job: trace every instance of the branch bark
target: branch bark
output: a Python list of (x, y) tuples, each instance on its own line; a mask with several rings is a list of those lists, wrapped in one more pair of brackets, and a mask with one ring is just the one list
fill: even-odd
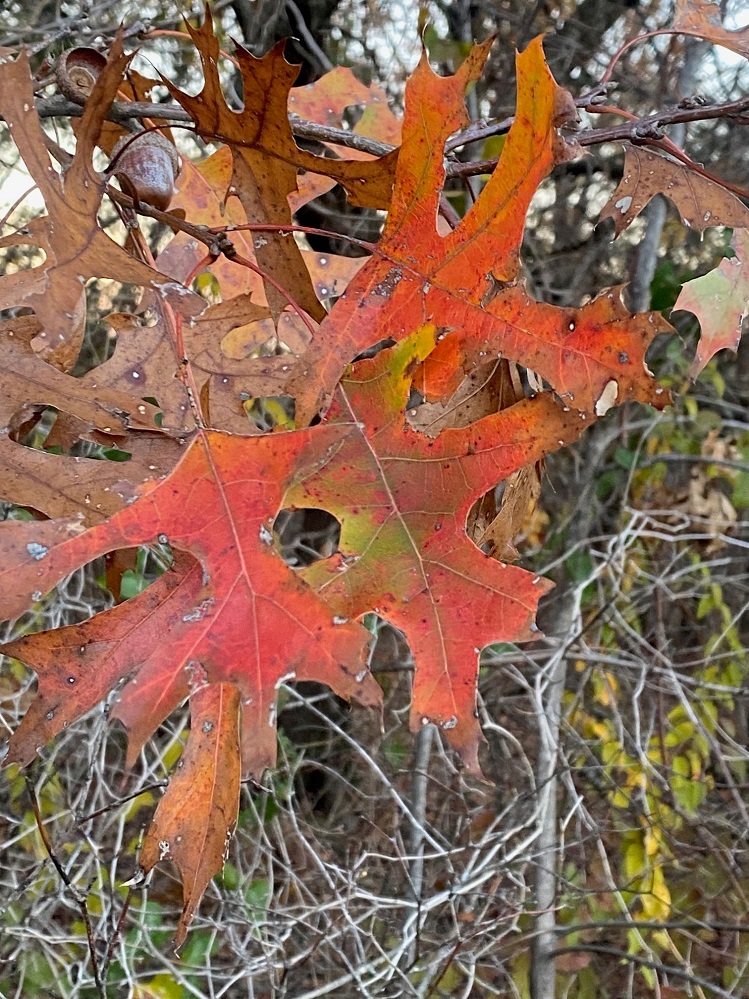
[[(739, 99), (689, 107), (672, 107), (648, 116), (629, 120), (615, 127), (582, 129), (566, 140), (583, 147), (610, 142), (630, 142), (642, 145), (657, 145), (662, 137), (662, 128), (683, 123), (719, 119), (732, 119), (738, 124), (749, 124), (749, 95)], [(384, 156), (395, 148), (389, 144), (365, 137), (349, 131), (303, 120), (292, 114), (289, 119), (293, 133), (298, 138), (341, 145), (377, 156)], [(155, 117), (193, 128), (194, 124), (189, 114), (180, 107), (170, 103), (156, 104), (145, 102), (114, 102), (107, 119), (121, 124), (134, 119)], [(453, 137), (445, 148), (447, 153), (465, 144), (493, 135), (506, 134), (514, 121), (514, 116), (492, 123), (473, 124)], [(59, 95), (37, 99), (35, 106), (41, 118), (82, 116), (83, 108)], [(447, 163), (447, 177), (462, 177), (491, 172), (498, 162), (498, 158), (485, 160)], [(576, 105), (596, 113), (596, 104), (590, 104), (591, 93), (576, 99)]]

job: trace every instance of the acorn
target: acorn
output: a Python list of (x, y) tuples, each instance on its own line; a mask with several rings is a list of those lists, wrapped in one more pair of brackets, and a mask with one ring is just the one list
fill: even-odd
[(144, 203), (163, 211), (168, 209), (175, 192), (174, 183), (181, 169), (180, 157), (174, 145), (160, 133), (152, 131), (122, 137), (113, 148), (109, 171), (119, 180), (122, 191), (131, 197), (136, 205)]
[(55, 70), (56, 81), (59, 89), (68, 99), (83, 106), (90, 95), (99, 76), (106, 64), (106, 57), (95, 49), (88, 47), (76, 47), (65, 52), (57, 60)]

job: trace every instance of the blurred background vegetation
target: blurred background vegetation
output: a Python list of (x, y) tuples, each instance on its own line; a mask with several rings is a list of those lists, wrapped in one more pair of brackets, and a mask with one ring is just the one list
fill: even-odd
[[(411, 661), (401, 636), (374, 616), (372, 666), (386, 693), (384, 736), (371, 717), (309, 684), (281, 691), (279, 766), (261, 785), (244, 784), (239, 825), (223, 875), (214, 879), (179, 957), (169, 944), (182, 896), (172, 870), (160, 870), (147, 888), (130, 886), (144, 829), (187, 736), (187, 711), (172, 718), (144, 750), (133, 772), (124, 772), (124, 733), (110, 729), (102, 707), (45, 748), (26, 778), (13, 767), (0, 776), (0, 996), (95, 998), (90, 945), (112, 994), (142, 999), (201, 997), (491, 997), (595, 999), (749, 994), (747, 622), (749, 567), (749, 349), (711, 361), (697, 383), (662, 414), (631, 404), (608, 414), (575, 446), (549, 458), (544, 488), (516, 542), (523, 563), (558, 583), (540, 614), (545, 637), (528, 646), (488, 648), (482, 659), (480, 711), (487, 742), (481, 759), (492, 786), (465, 777), (430, 725), (414, 738), (407, 729)], [(210, 4), (226, 48), (236, 39), (258, 55), (283, 36), (307, 83), (338, 64), (384, 86), (397, 113), (423, 37), (434, 67), (446, 74), (459, 66), (472, 40), (497, 35), (486, 73), (467, 101), (472, 118), (503, 118), (514, 111), (514, 51), (541, 32), (556, 80), (578, 96), (596, 85), (617, 49), (629, 38), (670, 24), (671, 0), (297, 0), (235, 0)], [(628, 284), (632, 308), (670, 311), (683, 281), (712, 269), (728, 251), (729, 232), (689, 230), (668, 203), (658, 198), (617, 241), (598, 215), (622, 176), (623, 147), (607, 143), (556, 169), (532, 204), (523, 250), (524, 276), (534, 297), (559, 305), (579, 305), (607, 286)], [(201, 4), (128, 0), (11, 2), (0, 2), (2, 46), (27, 47), (40, 80), (60, 52), (80, 43), (105, 48), (121, 21), (140, 52), (136, 66), (152, 76), (154, 66), (188, 89), (197, 82), (196, 57), (180, 30), (182, 14), (199, 15)], [(749, 66), (733, 54), (678, 36), (658, 36), (630, 49), (616, 65), (608, 102), (641, 116), (697, 94), (719, 101), (747, 94)], [(74, 622), (143, 588), (161, 569), (158, 552), (142, 551), (113, 594), (102, 563), (78, 573), (13, 628), (13, 632)], [(745, 183), (749, 135), (742, 121), (717, 120), (669, 131), (694, 159), (732, 183)], [(383, 222), (378, 213), (353, 210), (336, 189), (299, 213), (301, 222), (373, 240)], [(648, 363), (679, 394), (699, 331), (692, 316), (674, 315), (678, 336), (655, 343)], [(290, 565), (307, 563), (336, 542), (329, 523), (282, 514), (277, 539)], [(91, 283), (86, 367), (107, 351), (102, 316), (129, 303), (130, 290)], [(33, 695), (34, 674), (8, 662), (0, 683), (0, 720), (10, 732)], [(6, 208), (24, 188), (15, 147), (0, 131), (0, 183)], [(481, 177), (452, 184), (448, 196), (461, 215), (480, 191)], [(483, 159), (501, 153), (501, 136), (459, 150), (460, 158)], [(70, 885), (63, 884), (40, 835), (34, 806)], [(727, 26), (738, 26), (746, 8), (740, 1), (721, 4)], [(581, 113), (583, 126), (618, 124), (619, 117)], [(316, 246), (346, 253), (346, 244), (332, 240)], [(90, 939), (75, 891), (87, 904)], [(237, 85), (227, 64), (227, 92)], [(5, 503), (4, 516), (25, 516)], [(65, 125), (49, 124), (63, 141)]]

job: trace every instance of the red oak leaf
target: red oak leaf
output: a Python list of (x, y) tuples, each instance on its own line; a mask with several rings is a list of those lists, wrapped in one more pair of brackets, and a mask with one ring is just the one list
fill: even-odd
[[(242, 695), (243, 761), (246, 772), (258, 774), (275, 760), (275, 701), (279, 684), (285, 679), (314, 679), (329, 684), (338, 694), (375, 705), (380, 691), (362, 664), (368, 633), (360, 625), (338, 618), (282, 560), (272, 544), (271, 526), (287, 485), (303, 473), (327, 461), (351, 428), (329, 427), (246, 439), (211, 431), (198, 434), (175, 469), (166, 478), (146, 482), (136, 490), (123, 483), (127, 505), (108, 520), (85, 531), (78, 520), (0, 523), (0, 544), (5, 552), (0, 587), (4, 595), (0, 616), (14, 617), (76, 567), (112, 550), (151, 543), (166, 543), (199, 559), (202, 576), (198, 588), (193, 574), (184, 575), (176, 587), (162, 584), (163, 596), (153, 608), (146, 590), (140, 603), (126, 604), (95, 617), (76, 634), (81, 644), (72, 648), (64, 636), (66, 677), (45, 678), (47, 646), (58, 639), (35, 635), (4, 651), (23, 653), (24, 660), (39, 671), (42, 696), (48, 700), (47, 684), (52, 681), (56, 697), (62, 683), (72, 693), (77, 677), (101, 667), (102, 643), (110, 617), (124, 618), (130, 635), (116, 655), (106, 652), (107, 668), (114, 681), (132, 673), (135, 650), (144, 650), (134, 682), (157, 682), (178, 691), (177, 704), (191, 684), (234, 683)], [(14, 735), (8, 759), (25, 763), (34, 757), (42, 735), (27, 723)], [(47, 738), (89, 706), (88, 700), (76, 714), (69, 703), (59, 715), (57, 706), (45, 709)], [(176, 702), (166, 705), (164, 717)]]
[(525, 570), (495, 561), (479, 549), (466, 535), (466, 520), (473, 502), (512, 473), (577, 437), (586, 426), (578, 414), (556, 404), (548, 393), (523, 401), (461, 429), (447, 430), (430, 439), (407, 425), (405, 411), (413, 370), (435, 347), (435, 328), (428, 326), (400, 344), (352, 367), (329, 416), (355, 422), (359, 431), (348, 436), (327, 466), (293, 489), (286, 500), (292, 505), (326, 508), (342, 522), (339, 553), (306, 569), (303, 575), (341, 616), (355, 617), (374, 610), (405, 633), (415, 661), (411, 722), (414, 729), (429, 720), (438, 723), (472, 772), (478, 772), (479, 725), (476, 716), (476, 687), (480, 649), (491, 642), (528, 640), (537, 603), (550, 584)]
[(736, 351), (741, 337), (743, 321), (749, 311), (749, 230), (741, 229), (735, 231), (731, 243), (736, 255), (732, 258), (724, 258), (717, 268), (702, 276), (685, 283), (674, 306), (674, 311), (683, 310), (691, 312), (700, 320), (701, 334), (694, 361), (690, 368), (689, 376), (694, 379), (718, 351), (726, 348)]
[(297, 419), (310, 419), (334, 387), (345, 365), (366, 347), (387, 338), (400, 339), (427, 321), (458, 334), (445, 339), (430, 358), (421, 383), (431, 397), (455, 390), (465, 370), (496, 356), (508, 357), (537, 372), (578, 409), (592, 414), (602, 396), (665, 404), (644, 365), (645, 350), (655, 333), (671, 328), (656, 313), (631, 319), (616, 290), (579, 309), (561, 309), (533, 301), (517, 279), (519, 250), (529, 203), (539, 184), (556, 162), (571, 155), (555, 129), (574, 113), (570, 96), (554, 83), (537, 38), (517, 59), (518, 95), (516, 119), (506, 139), (499, 164), (478, 199), (453, 232), (439, 236), (436, 221), (445, 171), (441, 152), (448, 137), (466, 122), (464, 92), (481, 71), (489, 44), (475, 47), (454, 77), (436, 77), (424, 57), (408, 83), (403, 136), (391, 208), (377, 252), (360, 271), (298, 365), (288, 391), (297, 398)]
[(162, 859), (173, 859), (182, 877), (183, 910), (175, 936), (175, 946), (181, 946), (200, 899), (214, 874), (222, 868), (238, 814), (241, 769), (239, 763), (239, 725), (241, 709), (239, 691), (231, 684), (215, 684), (198, 690), (190, 696), (191, 732), (180, 765), (158, 807), (146, 837), (140, 859), (141, 866), (147, 873)]

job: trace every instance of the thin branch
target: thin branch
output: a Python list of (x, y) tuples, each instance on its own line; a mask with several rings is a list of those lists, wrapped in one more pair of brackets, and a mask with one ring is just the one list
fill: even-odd
[[(742, 117), (749, 113), (749, 95), (738, 99), (695, 106), (673, 107), (611, 127), (582, 129), (565, 140), (571, 144), (585, 146), (627, 141), (636, 144), (654, 144), (663, 139), (662, 129), (673, 124), (728, 118), (732, 118), (742, 125), (748, 122)], [(348, 130), (305, 121), (293, 114), (288, 117), (293, 133), (298, 138), (336, 144), (381, 157), (393, 151), (395, 147)], [(114, 102), (107, 119), (121, 124), (132, 119), (157, 118), (193, 127), (193, 119), (185, 110), (173, 103), (155, 104), (148, 102)], [(498, 122), (471, 126), (455, 135), (446, 146), (446, 153), (466, 143), (508, 132), (515, 119), (511, 116)], [(81, 117), (84, 109), (63, 97), (57, 95), (36, 100), (35, 106), (40, 117)], [(498, 162), (498, 157), (487, 160), (447, 163), (446, 172), (448, 177), (463, 177), (492, 171)], [(586, 105), (575, 102), (592, 113), (599, 113), (598, 105), (590, 103), (591, 95), (585, 95)]]
[(582, 944), (555, 949), (554, 955), (558, 956), (569, 953), (597, 953), (617, 958), (623, 961), (628, 961), (642, 967), (646, 967), (664, 974), (680, 978), (694, 985), (698, 985), (709, 990), (722, 999), (736, 999), (735, 993), (729, 992), (710, 981), (683, 969), (628, 953), (609, 946), (594, 944)]
[(27, 773), (25, 776), (26, 790), (29, 798), (39, 834), (47, 854), (59, 876), (79, 910), (85, 927), (94, 981), (97, 992), (102, 999), (106, 999), (106, 994), (100, 972), (96, 952), (96, 943), (93, 929), (87, 906), (86, 897), (76, 886), (55, 854), (42, 817), (32, 778)]

